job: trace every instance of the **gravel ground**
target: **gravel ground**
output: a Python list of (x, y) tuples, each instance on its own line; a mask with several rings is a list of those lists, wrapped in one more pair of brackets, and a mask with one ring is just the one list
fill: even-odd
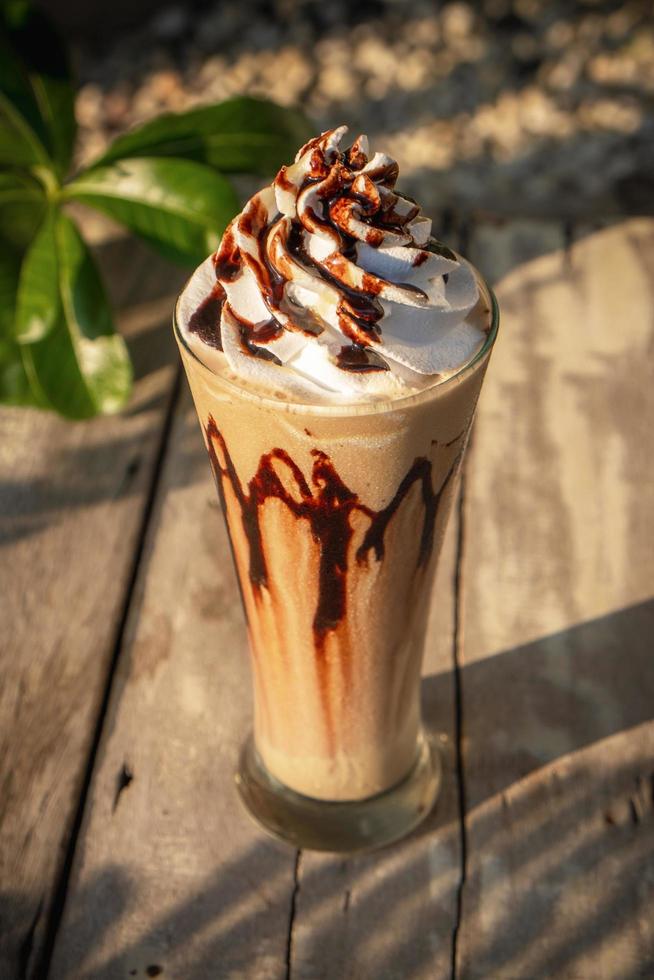
[(371, 135), (374, 145), (395, 155), (401, 164), (402, 186), (430, 208), (449, 206), (461, 211), (482, 210), (502, 214), (583, 216), (654, 212), (654, 23), (651, 2), (577, 2), (530, 0), (489, 0), (475, 5), (462, 2), (308, 0), (226, 0), (220, 3), (182, 3), (161, 8), (146, 24), (109, 40), (78, 43), (76, 50), (81, 87), (77, 107), (82, 134), (81, 160), (91, 159), (116, 134), (163, 111), (181, 109), (243, 93), (268, 96), (282, 103), (302, 105), (320, 130), (344, 122)]

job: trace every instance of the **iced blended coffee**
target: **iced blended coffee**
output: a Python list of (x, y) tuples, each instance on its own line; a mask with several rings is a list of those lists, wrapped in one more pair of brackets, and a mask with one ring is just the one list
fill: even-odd
[(254, 195), (224, 233), (220, 248), (195, 271), (177, 304), (177, 335), (226, 518), (247, 621), (254, 688), (254, 742), (259, 760), (273, 779), (301, 795), (324, 801), (363, 801), (400, 783), (413, 768), (421, 742), (419, 683), (430, 586), (492, 341), (492, 298), (470, 264), (431, 236), (431, 223), (415, 202), (397, 190), (398, 164), (382, 152), (370, 153), (365, 136), (343, 149), (344, 126), (312, 139), (270, 185)]

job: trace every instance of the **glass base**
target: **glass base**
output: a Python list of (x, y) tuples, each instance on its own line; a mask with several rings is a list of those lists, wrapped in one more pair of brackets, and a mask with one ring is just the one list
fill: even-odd
[(383, 793), (361, 801), (331, 802), (306, 797), (284, 786), (267, 771), (259, 757), (251, 735), (243, 747), (235, 780), (240, 798), (249, 814), (261, 828), (276, 838), (297, 848), (344, 853), (361, 852), (381, 847), (405, 837), (427, 817), (433, 807), (440, 789), (442, 770), (440, 754), (434, 740), (423, 734), (415, 766), (402, 781)]

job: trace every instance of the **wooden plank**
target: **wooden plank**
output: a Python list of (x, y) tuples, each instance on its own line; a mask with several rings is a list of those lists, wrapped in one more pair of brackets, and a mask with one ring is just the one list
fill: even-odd
[(0, 411), (0, 528), (2, 652), (0, 710), (0, 977), (32, 977), (40, 960), (53, 894), (71, 831), (120, 618), (174, 375), (169, 324), (171, 297), (178, 274), (141, 247), (122, 241), (104, 245), (98, 253), (135, 358), (138, 379), (129, 409), (122, 416), (72, 424), (44, 414), (17, 410)]
[(232, 778), (239, 747), (251, 723), (250, 685), (243, 617), (225, 531), (195, 413), (185, 389), (174, 427), (121, 655), (54, 958), (51, 975), (59, 980), (114, 980), (118, 977), (157, 975), (195, 980), (245, 977), (255, 980), (286, 977), (287, 936), (294, 881), (294, 852), (266, 838), (241, 811)]
[(506, 231), (476, 242), (481, 267), (488, 258), (510, 270), (497, 288), (504, 320), (478, 418), (464, 509), (462, 674), (467, 863), (458, 941), (457, 978), (614, 980), (654, 975), (654, 715), (652, 650), (654, 558), (651, 501), (654, 471), (651, 451), (654, 221), (632, 220), (581, 238), (566, 257), (562, 251), (526, 262)]
[(443, 787), (433, 815), (407, 840), (373, 854), (348, 858), (305, 852), (301, 854), (292, 936), (291, 976), (307, 980), (353, 980), (373, 976), (375, 980), (416, 979), (450, 976), (451, 947), (461, 866), (456, 758), (454, 739), (454, 682), (453, 675), (454, 589), (457, 543), (457, 515), (452, 515), (437, 573), (427, 637), (423, 688), (424, 716), (429, 729), (439, 734), (444, 764)]

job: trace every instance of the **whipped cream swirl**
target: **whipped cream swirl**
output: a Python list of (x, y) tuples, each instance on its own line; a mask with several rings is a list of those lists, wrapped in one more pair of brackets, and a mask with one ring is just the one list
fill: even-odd
[(484, 341), (484, 330), (465, 319), (480, 299), (477, 280), (471, 266), (431, 236), (431, 221), (421, 214), (418, 204), (394, 190), (399, 166), (384, 153), (369, 154), (367, 137), (359, 136), (345, 152), (339, 148), (347, 126), (322, 133), (301, 148), (293, 165), (282, 167), (272, 184), (253, 196), (226, 230), (217, 253), (199, 268), (182, 298), (180, 319), (189, 345), (208, 366), (216, 367), (211, 358), (224, 357), (241, 382), (306, 402), (375, 400), (400, 397), (449, 376), (472, 358)]

